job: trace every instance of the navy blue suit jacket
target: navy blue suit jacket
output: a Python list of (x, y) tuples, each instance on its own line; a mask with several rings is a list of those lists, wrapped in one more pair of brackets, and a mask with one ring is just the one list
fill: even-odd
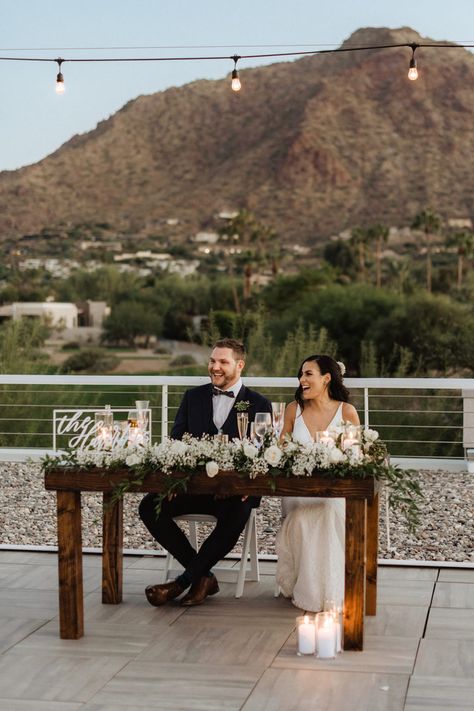
[[(218, 433), (213, 421), (212, 392), (212, 383), (187, 390), (184, 395), (176, 416), (170, 435), (172, 439), (181, 439), (184, 434), (188, 433), (195, 437), (200, 437), (204, 434), (214, 435)], [(249, 422), (254, 421), (256, 412), (272, 412), (271, 403), (261, 394), (242, 385), (235, 402), (244, 401), (249, 401)], [(227, 434), (230, 440), (238, 436), (237, 412), (233, 406), (221, 430), (223, 434)], [(249, 497), (252, 501), (252, 505), (258, 506), (260, 499), (256, 497)]]

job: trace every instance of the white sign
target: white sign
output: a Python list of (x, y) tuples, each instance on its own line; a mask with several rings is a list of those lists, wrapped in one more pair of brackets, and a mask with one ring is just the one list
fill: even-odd
[(95, 416), (105, 411), (101, 408), (92, 409), (53, 409), (53, 448), (56, 452), (58, 437), (67, 437), (67, 447), (74, 449), (104, 449), (109, 450), (131, 446), (145, 446), (151, 442), (151, 409), (143, 410), (138, 420), (129, 420), (126, 414), (130, 412), (130, 408), (111, 408), (110, 412), (114, 414), (124, 413), (123, 419), (114, 420), (112, 427), (104, 426), (104, 422)]

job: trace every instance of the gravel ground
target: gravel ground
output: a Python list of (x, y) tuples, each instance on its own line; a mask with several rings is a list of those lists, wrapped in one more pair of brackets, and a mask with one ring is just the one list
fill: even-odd
[[(465, 562), (474, 562), (474, 476), (467, 473), (454, 473), (442, 471), (420, 471), (419, 478), (425, 497), (422, 512), (422, 522), (415, 535), (409, 534), (403, 522), (395, 512), (390, 512), (390, 538), (391, 548), (387, 550), (385, 506), (381, 505), (379, 557), (390, 559), (408, 559)], [(19, 463), (0, 463), (0, 544), (56, 546), (55, 494), (44, 490), (40, 465)], [(274, 542), (281, 515), (280, 501), (276, 498), (264, 498), (258, 513), (258, 540), (260, 553), (275, 554)], [(127, 495), (125, 503), (124, 532), (124, 547), (131, 549), (158, 549), (138, 519), (136, 511), (141, 495)], [(83, 494), (83, 546), (90, 547), (101, 547), (101, 496), (97, 494)], [(202, 526), (201, 533), (206, 536), (206, 529)]]

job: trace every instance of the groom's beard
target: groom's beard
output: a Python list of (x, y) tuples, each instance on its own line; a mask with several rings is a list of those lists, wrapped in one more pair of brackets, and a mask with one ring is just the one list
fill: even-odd
[(216, 373), (214, 374), (211, 370), (209, 373), (211, 380), (212, 384), (220, 389), (226, 389), (237, 381), (239, 376), (237, 367), (235, 367), (232, 373)]

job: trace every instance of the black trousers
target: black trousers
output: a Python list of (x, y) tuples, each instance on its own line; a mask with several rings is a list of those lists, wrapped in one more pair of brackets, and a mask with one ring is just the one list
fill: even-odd
[[(252, 508), (252, 500), (242, 501), (239, 495), (216, 500), (213, 495), (179, 495), (170, 501), (162, 501), (161, 514), (157, 517), (155, 509), (156, 503), (156, 494), (147, 494), (142, 500), (139, 507), (140, 518), (153, 537), (181, 564), (194, 583), (232, 550), (245, 526)], [(216, 517), (217, 521), (214, 529), (196, 553), (187, 537), (172, 518), (185, 514), (210, 514)]]

